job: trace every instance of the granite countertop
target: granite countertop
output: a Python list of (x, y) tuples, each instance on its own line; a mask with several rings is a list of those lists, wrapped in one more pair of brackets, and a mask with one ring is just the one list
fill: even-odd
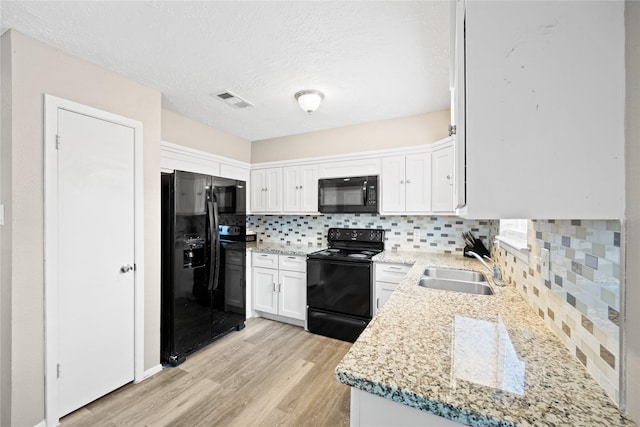
[(253, 252), (277, 254), (286, 255), (305, 256), (313, 252), (321, 250), (321, 247), (313, 246), (292, 245), (268, 243), (257, 243), (253, 242), (251, 243), (247, 243), (247, 248)]
[(385, 252), (373, 258), (379, 262), (414, 264), (408, 274), (336, 368), (335, 375), (341, 383), (465, 424), (475, 426), (598, 426), (636, 425), (620, 412), (604, 391), (525, 302), (512, 285), (498, 287), (491, 283), (495, 294), (487, 296), (423, 288), (416, 284), (424, 269), (430, 266), (461, 268), (489, 273), (478, 261), (457, 255)]

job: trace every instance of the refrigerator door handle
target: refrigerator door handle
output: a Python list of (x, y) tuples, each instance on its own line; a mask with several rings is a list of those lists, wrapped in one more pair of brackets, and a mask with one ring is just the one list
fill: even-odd
[(217, 242), (217, 230), (216, 221), (213, 202), (207, 200), (207, 205), (209, 228), (210, 232), (208, 238), (209, 242), (209, 246), (211, 253), (209, 259), (208, 291), (211, 291), (217, 283), (218, 268), (216, 268), (218, 255)]
[(220, 262), (221, 254), (221, 247), (219, 231), (219, 212), (217, 200), (212, 203), (213, 207), (213, 213), (214, 225), (213, 232), (215, 243), (215, 276), (212, 290), (213, 289), (218, 289), (219, 285)]

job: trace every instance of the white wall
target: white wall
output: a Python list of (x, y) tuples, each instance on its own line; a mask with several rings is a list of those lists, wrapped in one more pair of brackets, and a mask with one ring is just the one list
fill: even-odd
[[(160, 332), (160, 171), (161, 96), (159, 92), (53, 48), (12, 30), (3, 35), (3, 82), (7, 65), (4, 60), (9, 54), (11, 73), (11, 130), (9, 137), (3, 125), (2, 140), (2, 200), (7, 205), (8, 223), (2, 229), (2, 315), (10, 317), (8, 326), (3, 320), (2, 331), (8, 328), (9, 336), (2, 334), (2, 413), (2, 425), (31, 426), (44, 420), (44, 344), (43, 214), (43, 93), (49, 94), (141, 121), (144, 127), (145, 284), (145, 370), (159, 364)], [(4, 312), (7, 304), (4, 300), (6, 292), (10, 293), (10, 313)], [(10, 362), (5, 362), (6, 352), (10, 352)]]
[(450, 122), (450, 110), (443, 110), (413, 116), (367, 123), (327, 130), (258, 141), (253, 141), (251, 149), (251, 162), (256, 163), (296, 159), (375, 150), (432, 143), (448, 136), (448, 126)]
[(625, 122), (626, 150), (625, 154), (626, 164), (626, 281), (626, 315), (624, 337), (626, 344), (626, 364), (627, 410), (636, 423), (640, 424), (640, 266), (638, 262), (640, 258), (640, 25), (640, 2), (629, 0), (625, 1), (626, 46), (626, 118)]

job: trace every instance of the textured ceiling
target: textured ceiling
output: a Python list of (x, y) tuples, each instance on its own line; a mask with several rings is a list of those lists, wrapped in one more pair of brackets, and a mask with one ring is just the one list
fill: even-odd
[[(249, 140), (258, 140), (434, 111), (449, 108), (448, 76), (449, 70), (449, 3), (438, 1), (266, 1), (253, 2), (233, 1), (2, 1), (0, 5), (1, 33), (12, 28), (161, 91), (163, 107)], [(297, 106), (293, 94), (302, 89), (320, 89), (326, 97), (317, 112), (309, 116)], [(241, 110), (233, 108), (210, 95), (227, 89), (254, 104), (253, 108)]]

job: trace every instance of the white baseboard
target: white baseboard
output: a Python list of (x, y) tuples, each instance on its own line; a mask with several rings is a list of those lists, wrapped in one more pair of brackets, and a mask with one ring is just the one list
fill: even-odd
[(144, 371), (142, 380), (137, 382), (138, 383), (158, 373), (162, 370), (162, 366), (163, 365), (159, 364), (155, 366), (145, 371)]
[(36, 427), (45, 427), (47, 426), (46, 421), (47, 420), (42, 420), (42, 421), (35, 425), (33, 426)]

